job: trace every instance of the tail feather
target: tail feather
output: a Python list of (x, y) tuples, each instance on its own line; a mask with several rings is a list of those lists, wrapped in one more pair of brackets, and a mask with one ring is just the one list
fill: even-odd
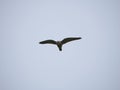
[(62, 51), (62, 48), (59, 48), (59, 51)]
[(58, 46), (60, 52), (61, 50), (62, 52), (62, 46)]

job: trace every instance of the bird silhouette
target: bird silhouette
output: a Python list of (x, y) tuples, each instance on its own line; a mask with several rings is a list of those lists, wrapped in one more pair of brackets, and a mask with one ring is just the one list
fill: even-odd
[(45, 40), (38, 43), (41, 44), (52, 44), (57, 45), (57, 46), (59, 49), (59, 51), (62, 51), (62, 46), (67, 43), (74, 40), (83, 39), (80, 37), (68, 37), (70, 38), (65, 38), (61, 41), (57, 41), (49, 39), (50, 40)]

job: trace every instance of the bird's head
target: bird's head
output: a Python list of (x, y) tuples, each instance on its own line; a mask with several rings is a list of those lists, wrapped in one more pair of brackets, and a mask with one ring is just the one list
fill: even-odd
[(62, 44), (61, 41), (56, 41), (57, 45), (61, 45)]

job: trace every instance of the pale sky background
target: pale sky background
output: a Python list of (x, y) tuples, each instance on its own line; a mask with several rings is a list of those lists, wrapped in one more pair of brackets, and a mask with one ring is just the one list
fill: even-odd
[[(0, 90), (120, 90), (120, 0), (0, 0), (0, 62)], [(52, 45), (41, 45), (37, 42), (48, 39), (61, 40), (66, 37), (71, 37), (73, 36), (79, 36), (83, 38), (83, 39), (72, 42), (67, 44), (63, 46), (63, 50), (61, 53), (56, 46)]]

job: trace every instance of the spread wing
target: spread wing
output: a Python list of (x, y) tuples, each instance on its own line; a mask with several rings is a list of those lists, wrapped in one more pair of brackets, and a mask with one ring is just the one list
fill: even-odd
[(56, 44), (56, 41), (52, 40), (47, 40), (39, 42), (39, 44)]
[(64, 44), (71, 41), (75, 40), (82, 39), (81, 37), (68, 37), (70, 38), (66, 38), (61, 41), (62, 44)]

